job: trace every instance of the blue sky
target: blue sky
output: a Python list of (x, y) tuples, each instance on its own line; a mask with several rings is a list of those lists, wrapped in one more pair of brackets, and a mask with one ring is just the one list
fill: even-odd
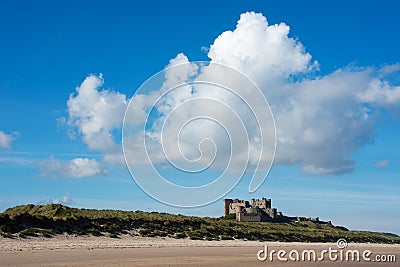
[[(400, 5), (395, 1), (286, 1), (246, 1), (203, 1), (199, 2), (175, 1), (80, 1), (3, 1), (0, 5), (0, 183), (0, 211), (17, 204), (55, 202), (66, 203), (77, 207), (152, 210), (206, 216), (219, 216), (222, 212), (222, 200), (203, 208), (179, 209), (164, 205), (147, 196), (132, 180), (126, 166), (105, 159), (107, 151), (85, 140), (79, 125), (68, 120), (70, 112), (67, 102), (72, 94), (74, 100), (77, 93), (75, 89), (91, 74), (103, 75), (104, 83), (98, 90), (109, 89), (129, 99), (145, 80), (168, 65), (179, 53), (183, 53), (191, 60), (209, 60), (209, 48), (224, 31), (234, 31), (241, 14), (250, 11), (263, 14), (271, 25), (283, 22), (290, 27), (289, 37), (302, 43), (305, 49), (319, 65), (318, 69), (306, 73), (311, 79), (328, 80), (332, 73), (340, 69), (346, 73), (333, 81), (340, 85), (342, 79), (349, 83), (354, 80), (354, 73), (367, 69), (366, 80), (359, 82), (369, 84), (376, 77), (389, 83), (383, 98), (366, 91), (357, 91), (364, 100), (363, 105), (371, 108), (376, 116), (361, 127), (360, 133), (349, 141), (357, 143), (354, 149), (329, 152), (334, 157), (337, 153), (354, 162), (354, 167), (343, 172), (326, 172), (308, 168), (313, 162), (296, 158), (292, 163), (283, 155), (272, 168), (268, 178), (256, 193), (247, 193), (248, 181), (245, 177), (227, 197), (249, 198), (266, 196), (273, 199), (273, 205), (288, 215), (316, 216), (350, 228), (399, 233), (400, 195), (399, 114), (400, 100), (396, 93), (400, 84), (399, 57), (400, 38), (397, 33), (400, 23), (397, 13)], [(215, 50), (214, 57), (227, 64), (235, 64), (223, 50), (228, 41), (220, 39), (221, 50)], [(121, 129), (109, 128), (116, 144), (120, 144)], [(303, 146), (304, 157), (322, 149)], [(322, 126), (325, 118), (331, 119), (342, 110), (334, 109), (328, 117), (320, 116)], [(237, 50), (242, 54), (263, 55), (261, 51)], [(324, 132), (327, 141), (340, 142)], [(383, 78), (378, 75), (391, 68)], [(369, 138), (368, 142), (359, 141), (363, 137)], [(84, 165), (88, 170), (76, 169)], [(306, 102), (297, 102), (299, 108)], [(329, 149), (339, 145), (331, 143)]]

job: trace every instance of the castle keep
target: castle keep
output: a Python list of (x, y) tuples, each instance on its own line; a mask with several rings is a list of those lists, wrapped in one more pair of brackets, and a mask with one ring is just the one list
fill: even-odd
[(224, 199), (223, 204), (224, 216), (227, 216), (231, 214), (235, 214), (237, 221), (256, 222), (281, 222), (304, 221), (311, 221), (321, 223), (331, 223), (319, 221), (318, 217), (314, 218), (298, 217), (292, 217), (284, 216), (282, 212), (278, 212), (276, 208), (272, 208), (271, 199), (267, 199), (263, 197), (262, 199), (252, 199), (251, 202), (243, 200), (235, 199)]

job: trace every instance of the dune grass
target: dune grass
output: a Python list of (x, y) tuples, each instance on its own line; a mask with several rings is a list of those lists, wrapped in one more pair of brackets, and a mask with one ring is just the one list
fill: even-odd
[(20, 237), (26, 238), (38, 236), (51, 237), (58, 234), (106, 236), (117, 239), (121, 235), (129, 234), (133, 236), (188, 238), (195, 240), (229, 240), (234, 239), (268, 241), (297, 242), (334, 242), (340, 238), (344, 238), (349, 242), (394, 243), (400, 243), (400, 237), (394, 235), (362, 231), (350, 231), (343, 227), (339, 227), (328, 224), (321, 224), (313, 222), (274, 223), (266, 222), (238, 222), (229, 218), (216, 218), (188, 216), (154, 212), (82, 209), (72, 208), (58, 204), (50, 204), (46, 205), (24, 205), (11, 208), (0, 214), (0, 235), (7, 238)]

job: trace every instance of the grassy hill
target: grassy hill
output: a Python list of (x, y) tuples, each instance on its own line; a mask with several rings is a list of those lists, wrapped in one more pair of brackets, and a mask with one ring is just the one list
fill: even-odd
[(35, 236), (42, 236), (50, 238), (55, 235), (65, 233), (73, 235), (91, 235), (98, 236), (103, 235), (115, 238), (124, 235), (156, 237), (157, 236), (165, 237), (213, 240), (224, 240), (235, 239), (292, 242), (334, 242), (340, 238), (344, 238), (349, 242), (396, 243), (400, 243), (400, 237), (395, 235), (360, 231), (350, 231), (343, 227), (339, 227), (328, 224), (320, 224), (312, 222), (282, 223), (256, 222), (237, 222), (228, 218), (220, 218), (198, 217), (152, 212), (82, 209), (72, 208), (58, 204), (49, 204), (47, 205), (24, 205), (11, 208), (0, 214), (0, 235), (9, 238)]

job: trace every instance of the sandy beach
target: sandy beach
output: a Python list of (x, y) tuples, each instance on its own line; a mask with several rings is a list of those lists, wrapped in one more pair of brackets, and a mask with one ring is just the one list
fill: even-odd
[[(322, 261), (295, 261), (288, 259), (288, 261), (278, 260), (276, 252), (272, 261), (268, 258), (264, 261), (258, 260), (257, 255), (258, 251), (263, 249), (267, 246), (269, 252), (283, 250), (287, 251), (286, 258), (291, 250), (296, 250), (300, 252), (307, 250), (315, 250), (318, 258), (322, 250), (330, 248), (338, 249), (336, 243), (289, 243), (234, 240), (224, 241), (208, 241), (166, 238), (154, 238), (123, 236), (118, 239), (106, 237), (98, 237), (86, 236), (82, 237), (70, 236), (57, 236), (53, 238), (40, 238), (14, 239), (0, 238), (0, 266), (189, 266), (318, 266), (399, 266), (398, 261), (400, 257), (400, 245), (374, 244), (357, 244), (349, 243), (347, 249), (363, 251), (369, 250), (373, 253), (370, 257), (371, 261), (367, 262), (362, 259), (360, 261), (330, 260), (326, 254)], [(394, 255), (396, 262), (375, 262), (375, 255), (383, 256)], [(262, 252), (259, 256), (265, 256)]]

